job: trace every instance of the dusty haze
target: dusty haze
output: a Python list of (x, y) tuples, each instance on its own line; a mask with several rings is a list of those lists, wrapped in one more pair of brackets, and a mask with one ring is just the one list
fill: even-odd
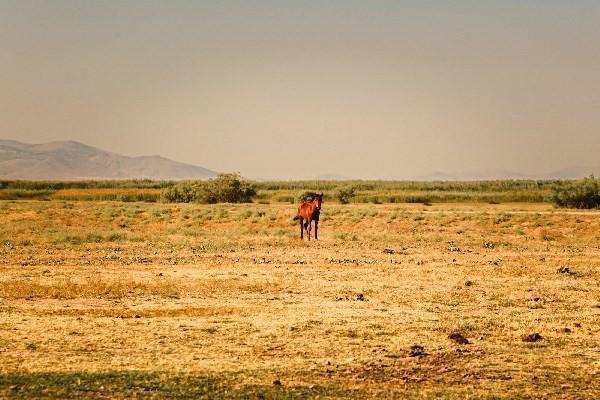
[(356, 178), (398, 179), (447, 174), (458, 177), (495, 171), (514, 171), (525, 174), (543, 174), (575, 167), (596, 167), (600, 140), (600, 6), (597, 1), (417, 1), (237, 2), (131, 1), (127, 2), (29, 1), (1, 1), (0, 7), (0, 138), (36, 143), (69, 139), (130, 156), (155, 154), (220, 171), (239, 171), (252, 178), (309, 178), (321, 174), (339, 174)]

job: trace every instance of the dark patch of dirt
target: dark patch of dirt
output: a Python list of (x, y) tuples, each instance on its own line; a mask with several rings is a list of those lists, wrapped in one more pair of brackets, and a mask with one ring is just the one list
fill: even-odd
[(462, 345), (471, 344), (471, 342), (460, 333), (458, 332), (453, 332), (447, 337), (450, 339)]
[(540, 341), (544, 339), (543, 336), (536, 332), (534, 333), (522, 336), (522, 341), (527, 342), (536, 342)]
[(409, 356), (412, 357), (421, 357), (427, 355), (424, 346), (419, 345), (415, 344), (416, 345), (412, 345), (409, 351)]
[(481, 358), (483, 354), (481, 351), (471, 351), (463, 348), (458, 352), (453, 350), (433, 351), (426, 353), (424, 346), (416, 344), (411, 346), (408, 356), (391, 358), (385, 357), (379, 358), (379, 355), (370, 361), (354, 366), (342, 366), (336, 371), (336, 375), (341, 379), (347, 378), (358, 381), (386, 383), (393, 382), (409, 384), (417, 384), (422, 382), (435, 383), (462, 383), (483, 379), (497, 379), (497, 374), (483, 370), (479, 367), (473, 367), (473, 361)]
[(340, 296), (336, 297), (336, 301), (359, 301), (364, 302), (362, 301), (367, 301), (367, 299), (363, 293), (357, 293), (354, 296), (350, 297), (346, 296), (342, 297)]

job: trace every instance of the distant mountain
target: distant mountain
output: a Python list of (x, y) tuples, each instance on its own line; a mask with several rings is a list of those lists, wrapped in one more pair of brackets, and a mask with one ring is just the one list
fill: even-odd
[(158, 180), (207, 179), (216, 176), (215, 172), (202, 167), (181, 163), (159, 156), (151, 156), (129, 157), (101, 150), (97, 148), (73, 141), (60, 141), (41, 144), (29, 144), (11, 140), (0, 140), (0, 179), (55, 180), (100, 179), (153, 179)]

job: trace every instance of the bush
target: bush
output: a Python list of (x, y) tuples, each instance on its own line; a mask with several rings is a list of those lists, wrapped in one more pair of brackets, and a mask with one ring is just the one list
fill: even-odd
[(204, 186), (205, 192), (202, 194), (208, 203), (215, 202), (238, 203), (245, 203), (252, 202), (252, 198), (256, 195), (256, 191), (250, 183), (242, 178), (238, 173), (229, 173), (227, 174), (220, 174), (217, 178), (209, 180)]
[(235, 173), (221, 174), (216, 178), (203, 182), (183, 182), (169, 188), (163, 189), (161, 196), (162, 202), (185, 203), (193, 202), (206, 204), (225, 203), (236, 203), (251, 202), (253, 197), (256, 193), (254, 187), (248, 182)]
[(355, 196), (355, 192), (356, 190), (355, 186), (346, 186), (344, 187), (338, 188), (334, 193), (334, 197), (342, 204), (348, 204), (353, 197)]
[(562, 207), (584, 209), (600, 208), (600, 179), (594, 177), (592, 174), (591, 176), (578, 181), (564, 182), (556, 185), (553, 189), (550, 199), (557, 206)]
[(296, 197), (297, 201), (300, 202), (308, 202), (312, 201), (314, 193), (313, 191), (305, 191), (298, 193), (298, 195)]
[(25, 199), (30, 200), (49, 200), (53, 192), (50, 190), (43, 190), (35, 191), (37, 190), (15, 189), (6, 189), (0, 191), (0, 200), (21, 200)]
[(161, 201), (169, 203), (188, 203), (196, 201), (196, 193), (198, 189), (198, 184), (191, 182), (182, 182), (172, 187), (164, 189), (161, 193)]
[(411, 196), (407, 196), (405, 200), (406, 203), (417, 203), (430, 204), (432, 200), (430, 196), (412, 195)]

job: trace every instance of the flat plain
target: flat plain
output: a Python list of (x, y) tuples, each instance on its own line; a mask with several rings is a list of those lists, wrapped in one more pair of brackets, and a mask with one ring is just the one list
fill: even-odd
[(299, 229), (292, 221), (296, 206), (288, 204), (213, 205), (25, 200), (0, 202), (0, 397), (127, 398), (599, 398), (600, 387), (600, 213), (592, 211), (564, 211), (545, 204), (330, 204), (324, 202), (319, 241), (299, 241)]

